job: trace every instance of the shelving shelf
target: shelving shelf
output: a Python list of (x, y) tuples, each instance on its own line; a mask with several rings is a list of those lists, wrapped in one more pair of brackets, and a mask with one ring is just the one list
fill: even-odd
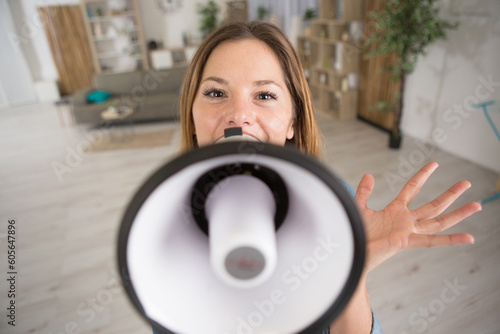
[(137, 0), (80, 0), (82, 14), (84, 18), (88, 40), (93, 61), (94, 69), (95, 73), (110, 73), (125, 72), (143, 69), (148, 69), (149, 65), (142, 33), (140, 18), (138, 9)]
[(362, 16), (363, 0), (320, 0), (318, 13), (319, 17), (311, 22), (310, 35), (306, 36), (300, 36), (298, 40), (298, 53), (308, 80), (316, 110), (330, 115), (337, 120), (345, 120), (355, 118), (357, 114), (358, 86), (361, 50), (359, 44), (359, 38), (356, 28), (360, 27)]
[(114, 53), (110, 52), (112, 53), (98, 53), (97, 55), (99, 59), (113, 58), (122, 57), (132, 57), (136, 59), (142, 59), (143, 56), (141, 54), (125, 53)]
[[(89, 18), (88, 19), (90, 23), (103, 22), (112, 21), (110, 20), (117, 19), (130, 17), (134, 17), (135, 15), (136, 14), (132, 11), (131, 11), (118, 15), (114, 15), (100, 16)], [(88, 11), (87, 14), (88, 16)]]

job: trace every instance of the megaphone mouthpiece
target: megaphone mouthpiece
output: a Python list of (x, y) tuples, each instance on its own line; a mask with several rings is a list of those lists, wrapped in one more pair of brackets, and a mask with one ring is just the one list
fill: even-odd
[(233, 128), (228, 128), (224, 130), (224, 137), (227, 138), (233, 136), (240, 136), (243, 134), (242, 129), (241, 127), (231, 127)]
[(224, 131), (224, 137), (221, 138), (216, 141), (216, 144), (224, 142), (241, 141), (246, 141), (253, 142), (260, 141), (256, 138), (248, 134), (243, 133), (243, 131), (241, 127), (232, 127), (230, 128), (226, 128)]

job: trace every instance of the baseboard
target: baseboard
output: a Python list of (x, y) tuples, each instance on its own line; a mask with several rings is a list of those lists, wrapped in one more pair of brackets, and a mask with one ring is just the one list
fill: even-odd
[(363, 116), (357, 115), (357, 119), (358, 119), (375, 127), (385, 132), (390, 133), (391, 133), (391, 130), (385, 128), (378, 124), (374, 123), (374, 122), (362, 117)]

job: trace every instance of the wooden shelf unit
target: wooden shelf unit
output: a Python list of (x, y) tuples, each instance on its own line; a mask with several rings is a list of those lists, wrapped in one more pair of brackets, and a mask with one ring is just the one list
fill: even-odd
[(321, 0), (319, 4), (319, 17), (311, 22), (310, 36), (299, 36), (297, 45), (298, 53), (309, 83), (314, 103), (317, 110), (330, 115), (337, 120), (345, 120), (355, 118), (357, 114), (360, 59), (361, 51), (359, 39), (355, 32), (356, 24), (360, 27), (363, 16), (363, 0)]
[(143, 37), (137, 0), (121, 0), (122, 8), (113, 8), (117, 1), (99, 0), (80, 0), (82, 15), (84, 19), (89, 47), (91, 51), (94, 69), (95, 73), (113, 73), (126, 72), (149, 68), (147, 53)]

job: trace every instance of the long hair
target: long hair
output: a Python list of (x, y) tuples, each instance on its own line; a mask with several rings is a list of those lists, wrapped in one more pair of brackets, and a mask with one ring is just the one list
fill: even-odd
[(305, 78), (299, 58), (294, 48), (284, 33), (277, 27), (269, 23), (260, 21), (255, 21), (247, 23), (233, 23), (222, 26), (207, 37), (199, 47), (188, 68), (184, 80), (180, 100), (180, 115), (182, 130), (182, 140), (181, 144), (182, 150), (188, 150), (195, 147), (196, 143), (192, 110), (193, 105), (207, 61), (213, 50), (220, 44), (226, 41), (231, 41), (247, 39), (256, 39), (263, 42), (271, 48), (279, 60), (284, 76), (286, 85), (291, 95), (293, 108), (294, 126), (294, 137), (286, 142), (298, 147), (302, 151), (316, 157), (320, 155), (320, 144), (319, 133), (314, 113), (308, 84)]

